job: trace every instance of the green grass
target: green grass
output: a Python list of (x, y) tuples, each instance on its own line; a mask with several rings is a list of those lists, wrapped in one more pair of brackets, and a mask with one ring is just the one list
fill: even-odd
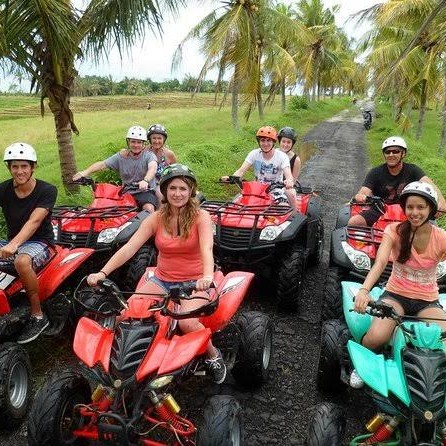
[[(78, 168), (82, 169), (94, 162), (105, 158), (125, 145), (125, 135), (129, 126), (137, 124), (147, 127), (156, 122), (163, 123), (169, 130), (168, 144), (175, 152), (179, 161), (189, 165), (197, 174), (200, 188), (208, 198), (223, 198), (233, 193), (215, 182), (220, 176), (233, 173), (242, 162), (249, 151), (257, 146), (255, 135), (256, 129), (262, 125), (272, 125), (278, 128), (286, 125), (295, 127), (301, 137), (313, 126), (347, 107), (349, 102), (348, 98), (336, 98), (310, 104), (309, 109), (280, 114), (278, 102), (272, 107), (265, 108), (265, 120), (260, 121), (257, 114), (253, 114), (248, 122), (244, 122), (242, 109), (240, 113), (241, 130), (237, 132), (232, 129), (229, 108), (208, 107), (196, 108), (191, 107), (146, 109), (84, 112), (75, 114), (75, 121), (80, 131), (80, 136), (73, 135), (73, 140)], [(54, 134), (54, 123), (51, 115), (47, 114), (44, 119), (33, 117), (0, 121), (0, 149), (16, 141), (23, 141), (34, 145), (38, 152), (39, 164), (36, 176), (59, 186), (58, 203), (89, 203), (89, 194), (85, 191), (78, 197), (66, 197), (61, 186), (58, 150)], [(0, 174), (0, 181), (9, 177), (8, 171), (4, 168)]]

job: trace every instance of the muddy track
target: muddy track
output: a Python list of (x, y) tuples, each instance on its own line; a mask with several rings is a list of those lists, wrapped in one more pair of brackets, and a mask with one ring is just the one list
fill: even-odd
[[(325, 249), (323, 261), (319, 266), (309, 270), (304, 283), (299, 315), (278, 313), (273, 300), (266, 297), (259, 299), (251, 298), (246, 306), (264, 311), (273, 319), (275, 330), (275, 353), (270, 382), (254, 392), (244, 392), (236, 387), (230, 375), (223, 386), (191, 382), (183, 389), (180, 405), (188, 407), (194, 412), (201, 406), (207, 396), (217, 393), (235, 395), (244, 409), (245, 445), (303, 445), (307, 428), (316, 405), (323, 400), (337, 401), (348, 409), (348, 435), (360, 432), (371, 409), (360, 391), (349, 389), (341, 395), (323, 396), (316, 388), (316, 371), (319, 352), (320, 325), (319, 320), (323, 286), (328, 266), (328, 252), (330, 237), (339, 206), (348, 200), (360, 185), (367, 167), (364, 144), (364, 131), (358, 112), (351, 112), (321, 124), (305, 135), (304, 140), (317, 145), (318, 149), (313, 157), (304, 166), (301, 176), (303, 184), (311, 184), (319, 190), (324, 204), (323, 212), (325, 228)], [(37, 386), (42, 382), (47, 367), (60, 368), (69, 355), (61, 353), (57, 360), (53, 359), (43, 365), (39, 359), (54, 351), (56, 343), (42, 340), (38, 349), (32, 351), (33, 366), (38, 368), (36, 375)], [(15, 432), (0, 434), (0, 444), (6, 446), (17, 446), (26, 445), (26, 431), (24, 426)]]

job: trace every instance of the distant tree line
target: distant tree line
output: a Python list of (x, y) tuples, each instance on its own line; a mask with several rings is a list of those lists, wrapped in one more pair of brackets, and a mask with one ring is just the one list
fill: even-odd
[[(126, 77), (119, 81), (113, 80), (112, 76), (80, 76), (75, 78), (73, 96), (84, 96), (125, 95), (141, 96), (153, 93), (162, 92), (201, 92), (212, 93), (216, 92), (216, 87), (215, 82), (211, 80), (207, 80), (200, 82), (198, 86), (197, 78), (187, 75), (181, 82), (177, 79), (172, 79), (159, 82), (154, 81), (149, 78), (143, 79), (130, 78)], [(227, 83), (225, 83), (224, 87), (227, 87)]]

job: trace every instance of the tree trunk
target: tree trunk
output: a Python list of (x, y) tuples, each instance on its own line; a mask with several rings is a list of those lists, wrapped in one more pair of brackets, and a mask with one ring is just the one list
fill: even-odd
[[(440, 142), (439, 147), (440, 145), (439, 154), (440, 156), (444, 156), (446, 147), (446, 93), (445, 91), (443, 98), (443, 102), (441, 115), (442, 121), (441, 135)], [(444, 76), (444, 81), (446, 84), (446, 71), (445, 69)]]
[(425, 115), (427, 100), (427, 83), (426, 79), (422, 79), (422, 86), (420, 100), (420, 105), (418, 122), (416, 134), (416, 137), (417, 141), (421, 137), (423, 130), (424, 117)]
[(52, 86), (52, 88), (47, 90), (47, 94), (49, 99), (49, 107), (54, 117), (56, 132), (56, 137), (58, 144), (60, 164), (61, 174), (63, 184), (66, 191), (70, 193), (74, 193), (79, 191), (79, 187), (70, 183), (73, 176), (77, 171), (73, 145), (72, 140), (72, 134), (73, 130), (77, 132), (77, 128), (74, 126), (70, 109), (69, 110), (70, 90), (59, 86)]
[(239, 83), (239, 69), (236, 65), (234, 72), (232, 86), (231, 112), (232, 125), (235, 130), (239, 130), (238, 109)]
[(286, 92), (285, 81), (284, 78), (281, 82), (281, 112), (284, 113), (286, 112)]
[(259, 115), (260, 120), (263, 121), (264, 117), (264, 108), (263, 104), (262, 93), (261, 88), (257, 93), (257, 99)]

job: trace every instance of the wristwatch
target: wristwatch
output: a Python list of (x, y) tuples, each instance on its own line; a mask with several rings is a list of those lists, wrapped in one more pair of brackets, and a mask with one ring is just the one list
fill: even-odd
[(146, 178), (144, 178), (143, 181), (144, 181), (148, 184), (150, 184), (150, 180), (149, 180)]

